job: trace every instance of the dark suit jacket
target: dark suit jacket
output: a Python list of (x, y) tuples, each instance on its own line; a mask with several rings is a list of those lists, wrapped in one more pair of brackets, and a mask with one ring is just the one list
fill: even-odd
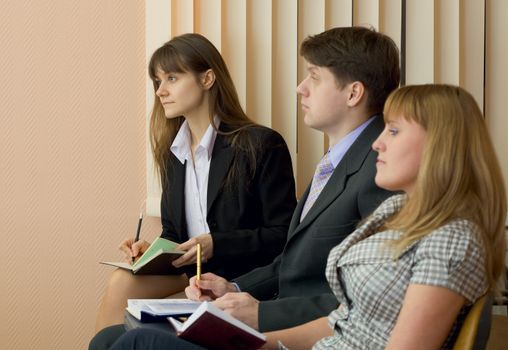
[(350, 148), (336, 168), (320, 195), (301, 223), (300, 218), (302, 209), (309, 192), (309, 187), (297, 206), (290, 225), (287, 241), (282, 254), (277, 257), (272, 264), (256, 269), (235, 279), (242, 291), (248, 292), (261, 301), (259, 307), (259, 327), (261, 331), (266, 331), (291, 327), (324, 316), (338, 306), (337, 301), (331, 290), (325, 277), (325, 269), (329, 251), (354, 230), (358, 222), (370, 214), (384, 199), (392, 194), (377, 187), (374, 182), (377, 153), (372, 150), (371, 145), (384, 128), (382, 116), (377, 116), (367, 127)]
[[(224, 135), (218, 134), (215, 141), (210, 164), (207, 199), (207, 221), (213, 240), (214, 247), (213, 258), (203, 265), (203, 271), (210, 271), (230, 279), (258, 267), (271, 263), (281, 252), (286, 240), (288, 227), (296, 204), (295, 187), (290, 155), (286, 143), (278, 133), (268, 128), (252, 125), (242, 137), (250, 137), (252, 142), (258, 146), (255, 172), (253, 177), (248, 175), (250, 167), (245, 152), (236, 150)], [(186, 227), (184, 197), (185, 165), (181, 164), (171, 152), (167, 173), (168, 183), (164, 186), (161, 203), (162, 236), (177, 242), (183, 242), (189, 239)], [(240, 173), (227, 185), (224, 181), (234, 162), (240, 165)], [(195, 275), (195, 265), (183, 268), (183, 272)], [(220, 131), (228, 131), (227, 127), (221, 123)]]

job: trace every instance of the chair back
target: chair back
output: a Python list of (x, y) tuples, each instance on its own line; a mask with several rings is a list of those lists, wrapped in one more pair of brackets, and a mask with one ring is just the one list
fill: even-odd
[(490, 332), (492, 315), (492, 310), (493, 298), (491, 293), (487, 293), (476, 301), (468, 313), (460, 330), (458, 336), (454, 345), (453, 350), (484, 350), (486, 347)]

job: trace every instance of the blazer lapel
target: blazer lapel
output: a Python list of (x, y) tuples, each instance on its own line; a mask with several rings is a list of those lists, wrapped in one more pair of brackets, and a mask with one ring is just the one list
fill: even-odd
[[(177, 158), (173, 156), (171, 160), (171, 165), (170, 165), (172, 174), (170, 176), (171, 188), (169, 196), (170, 200), (174, 201), (176, 203), (169, 206), (173, 209), (172, 217), (175, 223), (175, 227), (179, 228), (178, 232), (181, 232), (182, 234), (186, 233), (186, 221), (184, 216), (185, 210), (185, 199), (184, 195), (185, 187), (185, 178), (186, 164), (181, 164)], [(186, 240), (185, 237), (181, 237), (183, 241)]]
[(288, 230), (288, 235), (291, 236), (295, 231), (300, 222), (301, 213), (303, 209), (303, 207), (310, 191), (310, 185), (309, 185), (298, 202), (296, 207), (293, 213), (291, 221)]
[(234, 156), (234, 151), (223, 135), (219, 134), (218, 133), (215, 141), (210, 164), (208, 184), (207, 203), (207, 213), (209, 211), (221, 188), (222, 188), (223, 182), (230, 168), (230, 166)]
[[(356, 172), (361, 168), (365, 159), (371, 150), (371, 146), (374, 141), (380, 134), (384, 127), (384, 122), (381, 115), (377, 115), (374, 119), (360, 135), (349, 149), (335, 169), (330, 179), (323, 189), (317, 200), (299, 225), (296, 225), (294, 231), (289, 230), (291, 236), (299, 232), (309, 225), (318, 216), (343, 192), (346, 184), (347, 177)], [(298, 206), (292, 221), (299, 222), (302, 208), (308, 194), (310, 185), (305, 196), (303, 196)]]

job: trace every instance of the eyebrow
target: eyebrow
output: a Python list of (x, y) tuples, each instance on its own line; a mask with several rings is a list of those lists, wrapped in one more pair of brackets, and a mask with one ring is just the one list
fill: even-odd
[(162, 70), (158, 70), (155, 72), (155, 76), (158, 78), (162, 78), (168, 75), (177, 75), (182, 73), (174, 72), (167, 72)]
[(388, 119), (386, 122), (386, 124), (399, 124), (399, 122), (397, 120), (393, 119)]
[(311, 73), (317, 73), (318, 71), (318, 67), (314, 66), (311, 66), (306, 69)]

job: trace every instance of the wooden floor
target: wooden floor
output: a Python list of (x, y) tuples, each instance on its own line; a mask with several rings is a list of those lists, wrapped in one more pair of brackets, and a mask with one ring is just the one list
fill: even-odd
[(508, 317), (501, 315), (493, 315), (492, 324), (487, 350), (508, 350)]

